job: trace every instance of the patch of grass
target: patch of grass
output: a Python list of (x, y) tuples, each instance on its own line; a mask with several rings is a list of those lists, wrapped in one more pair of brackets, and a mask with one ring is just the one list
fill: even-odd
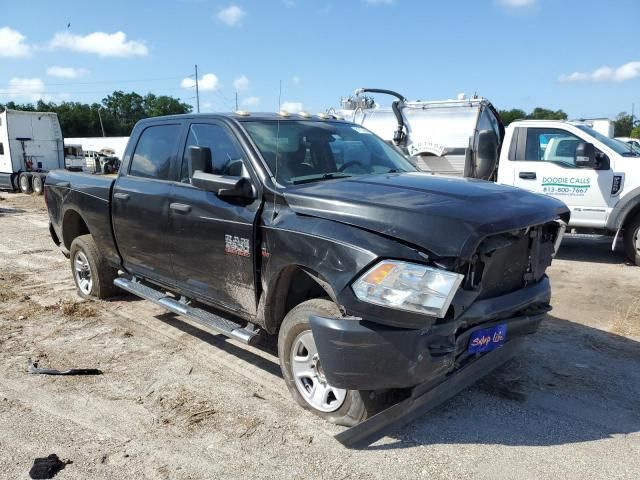
[(63, 315), (79, 319), (97, 316), (98, 310), (94, 304), (90, 301), (61, 300), (57, 303), (46, 307), (46, 310), (61, 311)]

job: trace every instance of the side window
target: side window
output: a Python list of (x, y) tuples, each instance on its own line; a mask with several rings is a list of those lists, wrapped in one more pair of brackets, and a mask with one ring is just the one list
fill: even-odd
[(558, 163), (568, 166), (575, 166), (575, 155), (577, 146), (583, 140), (569, 132), (560, 129), (544, 128), (528, 128), (526, 136), (525, 156), (524, 160), (531, 161), (542, 161)]
[(171, 161), (176, 152), (178, 142), (180, 133), (180, 124), (171, 124), (169, 125), (159, 125), (147, 127), (142, 133), (136, 146), (131, 163), (129, 174), (134, 176), (164, 180), (170, 180), (170, 173)]
[(181, 180), (184, 184), (189, 182), (189, 158), (190, 152), (189, 147), (194, 146), (208, 147), (211, 151), (212, 157), (212, 173), (217, 174), (237, 176), (246, 176), (246, 172), (244, 168), (242, 151), (232, 134), (223, 126), (215, 124), (192, 124), (189, 129), (185, 150), (183, 154), (181, 174)]

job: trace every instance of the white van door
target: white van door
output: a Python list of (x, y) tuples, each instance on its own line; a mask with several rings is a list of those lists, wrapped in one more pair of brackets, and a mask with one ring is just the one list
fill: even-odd
[[(575, 164), (575, 153), (577, 145), (581, 142), (587, 141), (568, 131), (560, 128), (538, 127), (518, 127), (514, 133), (517, 144), (512, 161), (514, 185), (534, 192), (548, 195), (563, 201), (571, 210), (571, 226), (604, 227), (606, 223), (613, 178), (613, 172), (610, 167), (600, 170), (585, 168), (577, 168)], [(605, 156), (601, 151), (598, 155)]]

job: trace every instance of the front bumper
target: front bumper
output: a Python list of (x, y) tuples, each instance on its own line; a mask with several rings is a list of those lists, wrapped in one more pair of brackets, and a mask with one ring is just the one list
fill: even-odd
[(484, 355), (467, 353), (467, 345), (470, 337), (474, 331), (503, 323), (507, 323), (507, 344), (535, 331), (549, 309), (550, 287), (548, 278), (544, 277), (540, 282), (509, 294), (475, 302), (470, 308), (456, 319), (437, 323), (425, 329), (405, 329), (386, 326), (361, 319), (329, 318), (313, 316), (309, 319), (327, 381), (335, 387), (357, 390), (378, 390), (392, 388), (405, 388), (439, 379)]

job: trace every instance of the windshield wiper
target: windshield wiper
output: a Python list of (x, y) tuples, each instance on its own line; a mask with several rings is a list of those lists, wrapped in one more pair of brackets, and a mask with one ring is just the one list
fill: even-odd
[(323, 180), (352, 177), (352, 175), (340, 172), (335, 172), (331, 173), (327, 173), (310, 176), (298, 177), (298, 180), (292, 180), (292, 184), (296, 185), (299, 184), (308, 183)]

